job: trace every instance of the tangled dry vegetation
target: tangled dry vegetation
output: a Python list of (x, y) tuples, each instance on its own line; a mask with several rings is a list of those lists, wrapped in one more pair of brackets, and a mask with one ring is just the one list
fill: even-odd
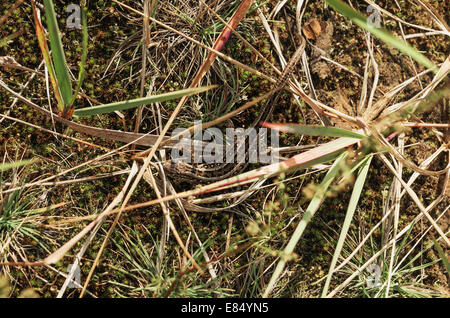
[[(0, 155), (0, 272), (11, 284), (0, 278), (0, 296), (17, 297), (25, 289), (29, 296), (60, 297), (448, 297), (449, 267), (449, 79), (449, 10), (447, 1), (427, 0), (365, 1), (345, 1), (349, 7), (339, 7), (342, 2), (317, 0), (257, 0), (86, 1), (86, 30), (66, 28), (68, 1), (53, 0), (61, 34), (73, 104), (64, 102), (64, 91), (47, 11), (50, 1), (7, 1), (0, 3)], [(265, 166), (252, 163), (228, 174), (220, 167), (189, 167), (190, 175), (172, 167), (167, 137), (175, 128), (190, 128), (197, 119), (221, 129), (228, 127), (249, 128), (263, 117), (265, 126), (280, 131), (280, 164)], [(394, 36), (394, 43), (359, 24), (358, 17), (339, 11), (350, 7), (365, 14), (371, 4), (380, 16), (382, 27)], [(137, 107), (82, 118), (80, 109), (139, 98), (150, 98)], [(200, 86), (206, 88), (175, 100), (154, 101), (149, 97)], [(56, 70), (54, 74), (38, 39), (40, 20), (46, 32)], [(214, 176), (196, 179), (202, 171), (214, 171)]]

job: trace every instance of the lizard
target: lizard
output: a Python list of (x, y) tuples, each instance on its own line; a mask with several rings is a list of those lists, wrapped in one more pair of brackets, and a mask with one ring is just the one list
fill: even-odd
[[(218, 181), (225, 179), (234, 175), (245, 169), (248, 163), (239, 163), (235, 164), (231, 163), (219, 164), (221, 165), (211, 168), (206, 168), (198, 167), (181, 162), (167, 161), (163, 163), (163, 168), (167, 171), (168, 175), (175, 177), (179, 180), (185, 181), (189, 183), (202, 183)], [(297, 65), (301, 59), (305, 49), (306, 41), (300, 34), (300, 44), (289, 60), (279, 77), (276, 84), (271, 91), (271, 97), (267, 99), (267, 100), (256, 118), (250, 126), (250, 128), (255, 127), (260, 121), (265, 121), (269, 118), (278, 102), (282, 92), (288, 83)], [(241, 144), (237, 147), (246, 146)]]

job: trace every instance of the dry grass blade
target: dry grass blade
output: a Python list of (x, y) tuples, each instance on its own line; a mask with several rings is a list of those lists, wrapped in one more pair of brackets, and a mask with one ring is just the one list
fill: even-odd
[[(380, 157), (393, 174), (400, 182), (410, 196), (416, 204), (420, 210), (426, 217), (448, 246), (450, 246), (450, 240), (442, 230), (436, 222), (430, 215), (427, 210), (423, 205), (415, 192), (405, 183), (401, 177), (390, 163), (385, 156), (381, 154)], [(447, 171), (450, 166), (450, 162), (447, 167)]]
[(78, 143), (86, 145), (90, 147), (102, 149), (107, 151), (111, 150), (102, 146), (91, 143), (80, 139), (63, 134), (47, 129), (19, 119), (11, 117), (6, 115), (0, 114), (2, 118), (17, 122), (37, 129), (48, 133), (52, 135), (54, 135), (72, 140)]
[[(399, 180), (395, 179), (393, 183), (393, 192), (394, 200), (393, 198), (394, 210), (394, 225), (393, 223), (394, 229), (393, 234), (394, 238), (397, 235), (399, 222), (400, 212), (401, 185)], [(396, 242), (394, 241), (391, 251), (391, 255), (388, 272), (387, 286), (385, 296), (387, 298), (389, 294), (390, 286), (393, 272), (393, 268), (395, 259), (395, 252)], [(401, 154), (403, 154), (404, 148), (404, 134), (401, 134), (398, 139), (400, 151)], [(398, 174), (402, 177), (402, 172), (403, 166), (401, 162), (397, 162), (397, 166)]]
[[(182, 213), (184, 218), (188, 224), (200, 248), (202, 248), (203, 244), (200, 239), (195, 229), (186, 212), (185, 207), (186, 202), (179, 199), (175, 200), (175, 201)], [(163, 190), (167, 190), (168, 189), (171, 194), (176, 194), (176, 192), (169, 180), (164, 175), (162, 166), (158, 165), (159, 170), (161, 174), (164, 179), (163, 186), (157, 181), (157, 187), (164, 187)], [(202, 249), (202, 253), (205, 259), (206, 265), (211, 276), (213, 280), (217, 278), (217, 274), (210, 262), (210, 258), (207, 253), (206, 250)], [(145, 181), (152, 185), (152, 178), (148, 175), (151, 173), (148, 169), (144, 175)], [(163, 192), (166, 194), (166, 191)], [(162, 249), (164, 248), (162, 245)]]
[(16, 69), (22, 70), (34, 73), (41, 75), (43, 75), (41, 72), (25, 67), (19, 64), (13, 57), (7, 56), (0, 56), (0, 66)]
[(413, 163), (409, 161), (392, 146), (386, 139), (386, 138), (381, 135), (379, 131), (376, 130), (371, 127), (371, 131), (373, 132), (373, 135), (379, 143), (388, 149), (389, 153), (393, 155), (397, 160), (407, 167), (421, 174), (432, 176), (438, 176), (446, 173), (450, 170), (450, 165), (444, 169), (437, 171), (426, 170), (419, 167)]
[(277, 69), (275, 65), (270, 62), (263, 54), (250, 43), (241, 35), (228, 23), (219, 16), (208, 4), (203, 1), (205, 0), (200, 0), (201, 2), (209, 12), (213, 13), (216, 18), (222, 23), (248, 47), (250, 48), (252, 52), (256, 54), (263, 61), (273, 69), (277, 74), (281, 74), (281, 71)]
[[(144, 95), (146, 74), (147, 60), (147, 52), (150, 41), (150, 29), (148, 17), (150, 14), (150, 0), (145, 0), (143, 5), (144, 9), (143, 26), (142, 47), (141, 72), (140, 95), (141, 99)], [(139, 105), (137, 110), (136, 117), (135, 128), (133, 132), (138, 133), (142, 118), (143, 105)], [(134, 151), (134, 145), (133, 148)]]

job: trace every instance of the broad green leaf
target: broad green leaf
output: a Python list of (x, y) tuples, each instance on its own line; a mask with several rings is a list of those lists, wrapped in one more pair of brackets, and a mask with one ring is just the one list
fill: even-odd
[(180, 98), (184, 96), (188, 96), (204, 92), (217, 87), (217, 85), (213, 85), (209, 86), (194, 88), (190, 88), (168, 93), (135, 99), (133, 100), (118, 102), (102, 105), (90, 107), (79, 109), (74, 111), (74, 115), (80, 117), (93, 115), (107, 113), (119, 110), (124, 110), (136, 107), (140, 105), (146, 105), (151, 104), (157, 102), (161, 102)]
[(372, 155), (363, 160), (363, 164), (359, 171), (358, 176), (354, 185), (351, 197), (347, 209), (346, 215), (336, 247), (330, 267), (329, 271), (322, 294), (322, 298), (326, 296), (328, 291), (329, 285), (331, 281), (332, 275), (340, 255), (355, 211), (366, 179), (372, 158)]
[[(332, 182), (338, 174), (341, 162), (346, 158), (347, 153), (343, 153), (340, 157), (337, 158), (316, 191), (301, 220), (297, 226), (293, 234), (283, 252), (286, 255), (292, 254), (306, 227), (316, 212), (318, 210), (326, 195), (327, 190)], [(286, 262), (287, 261), (281, 258), (278, 263), (266, 289), (263, 295), (264, 298), (268, 297), (278, 279), (281, 275), (284, 269)]]
[(415, 60), (427, 68), (433, 70), (435, 73), (437, 70), (436, 66), (427, 58), (416, 49), (406, 43), (402, 39), (397, 38), (386, 30), (382, 28), (378, 28), (372, 25), (367, 23), (367, 17), (351, 8), (351, 7), (339, 0), (324, 0), (337, 11), (353, 21), (355, 23), (362, 28), (368, 31), (381, 40), (387, 44), (394, 47), (400, 51), (410, 56)]
[(261, 125), (265, 127), (278, 130), (284, 132), (293, 133), (303, 135), (319, 136), (338, 137), (343, 137), (361, 139), (365, 138), (365, 136), (361, 134), (348, 130), (333, 127), (317, 126), (304, 125), (294, 124), (277, 124), (265, 122), (261, 122)]
[[(62, 44), (61, 37), (54, 8), (53, 1), (51, 0), (43, 0), (44, 4), (46, 20), (48, 27), (48, 29), (51, 51), (58, 84), (65, 107), (71, 102), (72, 98), (72, 87), (69, 74), (68, 68), (65, 57), (64, 50)], [(64, 109), (64, 113), (68, 109)]]
[(32, 162), (34, 160), (25, 160), (23, 161), (19, 161), (11, 163), (1, 164), (0, 165), (0, 171), (3, 171), (18, 167), (26, 165)]

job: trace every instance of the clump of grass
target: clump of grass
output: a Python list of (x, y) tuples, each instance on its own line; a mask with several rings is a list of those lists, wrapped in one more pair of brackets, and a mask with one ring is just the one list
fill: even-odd
[[(390, 264), (389, 254), (383, 253), (379, 253), (383, 245), (371, 239), (358, 254), (354, 255), (351, 253), (360, 245), (359, 238), (368, 233), (360, 233), (362, 228), (351, 228), (348, 234), (348, 239), (343, 242), (341, 255), (344, 259), (351, 258), (345, 266), (341, 268), (337, 275), (347, 274), (351, 274), (358, 270), (359, 273), (348, 286), (347, 293), (353, 297), (359, 297), (378, 298), (387, 296), (395, 298), (419, 298), (442, 297), (448, 296), (443, 289), (436, 286), (431, 286), (425, 282), (427, 277), (424, 272), (433, 265), (441, 261), (441, 259), (436, 259), (424, 263), (424, 257), (435, 244), (431, 241), (421, 248), (418, 244), (424, 235), (419, 240), (413, 237), (412, 230), (418, 224), (412, 223), (399, 245), (395, 246), (394, 255), (394, 266), (392, 271), (389, 270)], [(363, 271), (359, 272), (359, 268), (376, 254), (380, 255), (374, 263)], [(329, 234), (325, 234), (329, 242), (333, 245), (337, 243), (335, 238)]]
[[(36, 257), (40, 257), (42, 254), (51, 252), (48, 245), (52, 240), (46, 231), (42, 231), (40, 225), (42, 218), (42, 213), (53, 209), (53, 207), (45, 208), (36, 208), (37, 195), (37, 191), (25, 191), (21, 186), (20, 188), (6, 195), (2, 195), (2, 201), (0, 201), (0, 247), (2, 262), (7, 263), (11, 261), (25, 261), (22, 257), (28, 254), (28, 259), (31, 260)], [(24, 252), (30, 248), (33, 249), (33, 245), (38, 247), (33, 256), (29, 253)], [(2, 271), (6, 271), (8, 267), (4, 267)]]
[[(220, 280), (201, 283), (202, 279), (196, 271), (184, 271), (180, 268), (174, 268), (169, 261), (170, 256), (163, 259), (159, 256), (160, 248), (158, 241), (154, 239), (152, 235), (146, 227), (141, 227), (140, 232), (134, 229), (130, 229), (123, 232), (120, 241), (116, 239), (111, 239), (116, 248), (119, 256), (117, 260), (118, 264), (112, 267), (117, 273), (115, 279), (111, 281), (113, 288), (120, 297), (151, 297), (158, 298), (162, 297), (183, 298), (207, 298), (219, 296), (224, 297), (233, 295), (229, 290), (222, 288), (214, 288)], [(201, 264), (202, 253), (200, 249), (193, 253), (194, 258)], [(206, 241), (203, 248), (208, 248), (212, 241)], [(188, 260), (185, 261), (188, 268), (191, 266)]]

